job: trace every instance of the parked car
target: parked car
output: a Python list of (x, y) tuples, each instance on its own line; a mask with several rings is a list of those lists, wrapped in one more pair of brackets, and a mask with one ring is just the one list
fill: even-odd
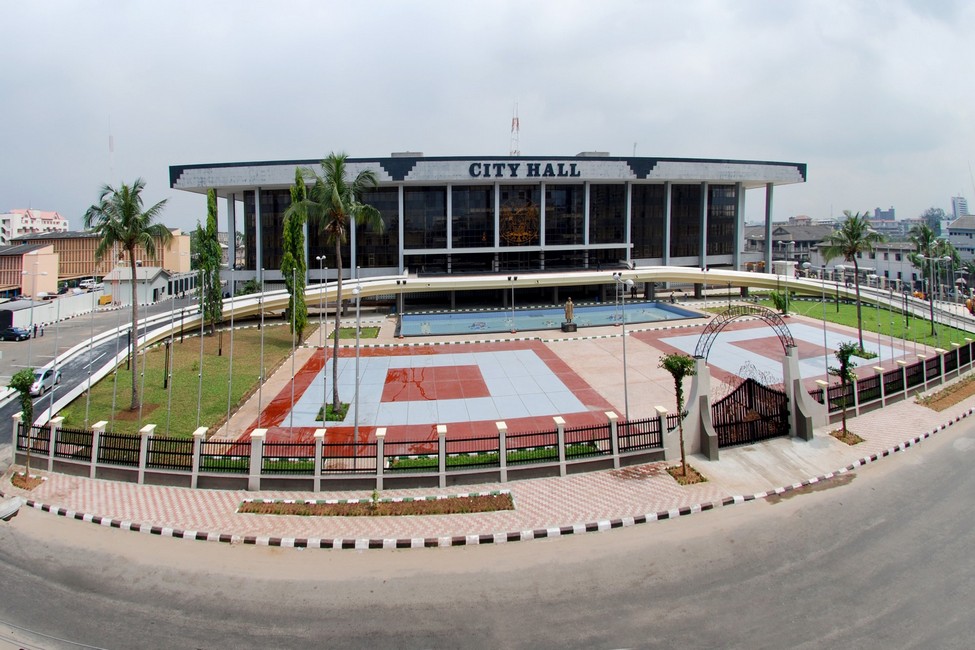
[(19, 327), (7, 327), (0, 331), (0, 340), (7, 341), (20, 341), (30, 339), (30, 333), (27, 329)]
[(35, 396), (40, 395), (52, 388), (61, 381), (61, 374), (60, 370), (56, 371), (52, 368), (35, 371), (35, 380), (30, 389), (30, 395)]

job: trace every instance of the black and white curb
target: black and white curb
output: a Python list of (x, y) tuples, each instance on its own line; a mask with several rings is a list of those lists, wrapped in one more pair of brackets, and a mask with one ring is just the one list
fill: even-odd
[[(171, 528), (78, 512), (27, 499), (25, 506), (64, 517), (112, 528), (178, 539), (286, 548), (349, 549), (354, 550), (431, 548), (496, 544), (552, 538), (604, 531), (671, 519), (779, 495), (823, 482), (855, 470), (912, 447), (975, 413), (975, 408), (970, 408), (959, 416), (931, 430), (895, 446), (859, 459), (841, 469), (789, 485), (749, 495), (728, 496), (719, 501), (709, 502), (641, 515), (572, 525), (496, 533), (418, 538), (298, 538), (271, 536), (246, 536)], [(0, 491), (0, 497), (13, 496)]]

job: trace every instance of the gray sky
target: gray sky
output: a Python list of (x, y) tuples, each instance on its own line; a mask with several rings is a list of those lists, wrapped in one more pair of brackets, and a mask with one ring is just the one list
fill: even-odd
[[(491, 1), (329, 2), (183, 1), (7, 2), (0, 3), (5, 55), (0, 71), (0, 144), (0, 210), (28, 207), (61, 212), (77, 230), (102, 184), (147, 179), (146, 202), (170, 198), (163, 221), (187, 229), (205, 216), (205, 198), (168, 189), (168, 167), (173, 164), (320, 158), (335, 149), (356, 157), (385, 156), (394, 151), (420, 151), (428, 155), (508, 155), (513, 107), (518, 103), (522, 155), (567, 155), (594, 150), (644, 156), (752, 159), (808, 163), (808, 183), (778, 189), (773, 207), (776, 220), (803, 213), (819, 219), (851, 210), (895, 207), (899, 218), (915, 217), (931, 206), (950, 210), (950, 197), (960, 193), (975, 202), (972, 75), (975, 45), (975, 3), (962, 0), (766, 1)], [(764, 208), (762, 192), (747, 194), (747, 218), (759, 218)]]

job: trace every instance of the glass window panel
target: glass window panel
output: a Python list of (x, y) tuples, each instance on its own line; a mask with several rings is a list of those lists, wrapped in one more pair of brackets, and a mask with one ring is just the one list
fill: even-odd
[(539, 210), (540, 194), (538, 186), (530, 185), (510, 185), (500, 187), (500, 230), (499, 234), (501, 246), (527, 246), (540, 244), (540, 214)]
[(545, 185), (546, 200), (545, 211), (545, 225), (546, 245), (583, 245), (585, 241), (584, 232), (585, 216), (584, 211), (585, 191), (583, 185), (553, 185)]
[(620, 184), (610, 185), (600, 185), (592, 184), (590, 188), (589, 239), (590, 244), (625, 243), (624, 233), (626, 209), (626, 191), (625, 186)]
[(452, 247), (460, 248), (494, 247), (494, 186), (454, 186), (452, 190)]

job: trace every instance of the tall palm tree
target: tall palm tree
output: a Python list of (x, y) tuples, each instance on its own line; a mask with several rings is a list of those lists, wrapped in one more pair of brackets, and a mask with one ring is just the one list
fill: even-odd
[(934, 336), (936, 332), (935, 328), (933, 288), (930, 284), (930, 278), (933, 273), (934, 258), (938, 257), (938, 239), (932, 228), (925, 223), (913, 225), (909, 233), (909, 238), (915, 247), (915, 252), (908, 255), (913, 266), (921, 270), (925, 282), (929, 285), (926, 294), (929, 304), (929, 312), (931, 328), (931, 335)]
[(854, 278), (856, 297), (856, 308), (860, 350), (864, 350), (864, 345), (862, 329), (861, 298), (860, 293), (858, 255), (873, 251), (875, 245), (885, 240), (883, 235), (873, 230), (865, 214), (858, 213), (853, 214), (848, 210), (843, 212), (846, 218), (838, 229), (825, 238), (826, 246), (823, 250), (823, 256), (826, 261), (836, 257), (842, 257), (854, 265)]
[(139, 409), (141, 401), (137, 378), (137, 364), (134, 359), (138, 343), (138, 298), (136, 276), (136, 250), (141, 247), (149, 258), (156, 255), (156, 241), (166, 244), (172, 239), (172, 232), (161, 223), (155, 223), (166, 203), (165, 199), (144, 210), (141, 194), (145, 187), (145, 181), (139, 177), (131, 186), (123, 183), (117, 188), (106, 184), (101, 188), (99, 202), (88, 209), (84, 217), (85, 228), (99, 234), (100, 240), (95, 251), (95, 260), (100, 260), (117, 245), (126, 252), (132, 273), (132, 304), (131, 341), (133, 362), (131, 363), (132, 385), (131, 410)]
[(339, 336), (342, 296), (342, 280), (343, 266), (341, 246), (347, 242), (351, 222), (377, 231), (383, 228), (383, 217), (376, 208), (361, 202), (364, 192), (378, 186), (378, 178), (373, 170), (362, 170), (350, 179), (346, 154), (331, 152), (321, 163), (322, 175), (309, 168), (301, 171), (313, 183), (304, 202), (309, 220), (318, 224), (327, 244), (334, 246), (334, 262), (337, 273), (337, 290), (333, 350), (332, 411), (338, 411), (341, 405), (338, 389), (338, 368)]

